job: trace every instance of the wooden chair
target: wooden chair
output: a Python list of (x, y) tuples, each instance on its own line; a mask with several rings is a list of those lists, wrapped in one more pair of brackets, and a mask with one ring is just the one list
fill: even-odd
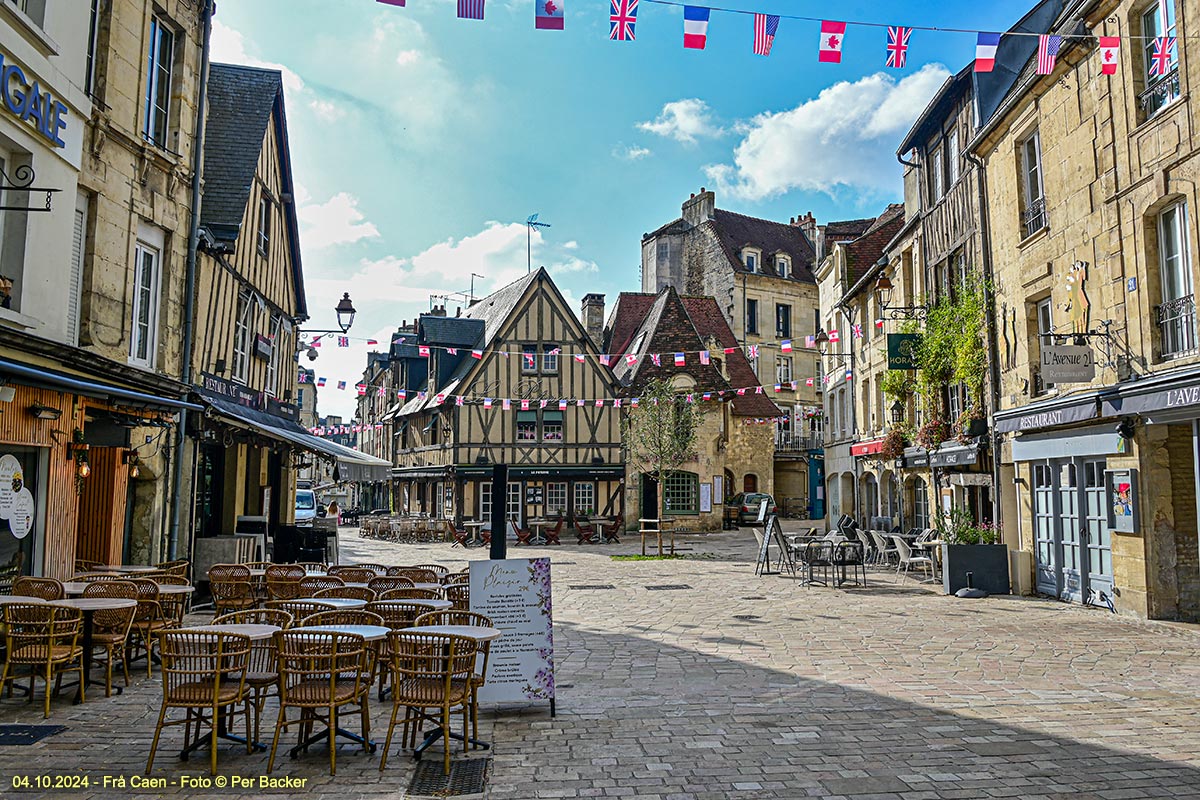
[(0, 595), (13, 595), (13, 585), (17, 577), (21, 576), (24, 557), (24, 552), (21, 550), (17, 550), (6, 564), (0, 567)]
[(133, 584), (138, 590), (138, 604), (132, 625), (130, 643), (131, 661), (137, 657), (134, 645), (140, 644), (146, 657), (147, 677), (151, 677), (153, 660), (152, 650), (157, 640), (157, 633), (179, 626), (174, 619), (166, 614), (169, 607), (164, 608), (158, 584), (150, 579), (126, 576), (126, 582)]
[(0, 678), (0, 689), (16, 678), (15, 668), (28, 667), (30, 680), (30, 703), (33, 699), (35, 679), (41, 677), (45, 683), (44, 718), (50, 718), (51, 681), (57, 676), (61, 685), (61, 675), (66, 672), (77, 672), (80, 677), (80, 700), (84, 699), (84, 687), (83, 652), (78, 640), (82, 629), (82, 613), (79, 609), (43, 604), (14, 603), (3, 606), (3, 617), (6, 646), (6, 658)]
[(330, 576), (339, 578), (346, 583), (367, 583), (379, 575), (374, 570), (366, 567), (348, 566), (340, 566), (338, 567), (331, 567), (328, 574)]
[(266, 568), (264, 577), (266, 586), (267, 596), (270, 600), (287, 600), (299, 598), (301, 591), (301, 581), (307, 576), (304, 568), (295, 564), (274, 564)]
[(470, 611), (470, 605), (469, 601), (470, 591), (470, 587), (468, 582), (463, 584), (454, 584), (444, 587), (446, 599), (450, 601), (454, 610), (461, 611)]
[[(393, 708), (379, 770), (384, 771), (401, 707), (405, 710), (401, 744), (410, 738), (415, 746), (415, 737), (423, 721), (436, 722), (441, 728), (444, 746), (444, 772), (449, 775), (451, 746), (450, 727), (451, 711), (461, 707), (463, 715), (463, 745), (465, 750), (472, 680), (477, 654), (476, 642), (468, 638), (435, 634), (421, 634), (408, 631), (394, 631), (389, 636), (389, 650), (391, 654)], [(426, 713), (430, 709), (437, 709), (437, 715)]]
[(313, 599), (330, 598), (341, 598), (361, 600), (365, 602), (370, 602), (376, 599), (376, 592), (370, 588), (354, 586), (343, 586), (320, 590), (313, 595)]
[[(106, 674), (105, 697), (111, 697), (113, 661), (119, 657), (122, 667), (125, 686), (130, 684), (128, 664), (129, 660), (128, 645), (132, 625), (137, 609), (136, 605), (128, 608), (99, 610), (93, 612), (92, 647), (104, 649)], [(85, 598), (113, 598), (138, 600), (138, 587), (130, 581), (102, 581), (89, 584), (81, 595)]]
[(159, 570), (171, 574), (189, 578), (190, 566), (190, 561), (183, 559), (161, 562), (155, 566)]
[(443, 599), (442, 592), (432, 589), (406, 588), (385, 591), (378, 596), (376, 600), (431, 599)]
[(272, 625), (284, 629), (291, 627), (294, 621), (293, 615), (283, 609), (269, 608), (260, 608), (233, 612), (214, 618), (210, 624), (241, 624)]
[(461, 573), (453, 573), (444, 577), (442, 582), (443, 587), (458, 584), (469, 584), (470, 576), (468, 572), (463, 572)]
[[(361, 735), (365, 750), (370, 739), (369, 701), (371, 668), (370, 655), (363, 637), (346, 633), (285, 631), (277, 635), (277, 654), (280, 677), (279, 682), (280, 708), (267, 771), (272, 771), (281, 732), (291, 726), (300, 724), (302, 731), (309, 731), (315, 721), (323, 722), (327, 729), (331, 776), (336, 774), (336, 732), (343, 707), (355, 706), (349, 713), (360, 717)], [(287, 720), (287, 711), (292, 708), (299, 709), (301, 713), (299, 719)]]
[(601, 541), (607, 543), (620, 543), (619, 534), (622, 527), (622, 523), (618, 518), (607, 525), (600, 524), (601, 537)]
[(380, 615), (361, 609), (335, 609), (327, 611), (321, 611), (302, 620), (300, 626), (307, 627), (322, 625), (364, 625), (383, 626), (383, 619)]
[(268, 561), (252, 561), (248, 562), (244, 562), (244, 566), (252, 570), (265, 570), (274, 564), (274, 562)]
[[(164, 575), (153, 579), (160, 587), (159, 601), (165, 617), (174, 621), (174, 627), (182, 626), (184, 618), (189, 611), (192, 594), (187, 593), (161, 591), (161, 587), (173, 585), (178, 586), (190, 585), (188, 579), (180, 576), (172, 575)], [(138, 575), (124, 577), (142, 577)]]
[(445, 541), (453, 541), (454, 546), (466, 547), (471, 533), (465, 528), (460, 529), (455, 526), (452, 520), (446, 520), (443, 522), (446, 533)]
[(60, 581), (52, 578), (38, 578), (26, 576), (21, 576), (14, 581), (13, 594), (19, 596), (36, 597), (47, 601), (62, 600), (66, 597), (63, 585)]
[(509, 523), (516, 537), (516, 546), (531, 545), (532, 530), (528, 528), (523, 529), (519, 527), (516, 521), (510, 519)]
[(301, 597), (311, 597), (321, 590), (342, 587), (345, 585), (345, 581), (335, 576), (327, 575), (322, 575), (318, 576), (307, 576), (300, 581), (300, 591)]
[[(251, 641), (248, 636), (230, 633), (163, 631), (159, 633), (163, 680), (163, 700), (145, 772), (151, 772), (162, 730), (173, 725), (185, 725), (185, 749), (199, 743), (205, 723), (209, 726), (210, 774), (215, 774), (217, 765), (217, 743), (229, 714), (224, 710), (242, 703), (245, 711), (247, 752), (252, 752), (251, 717), (245, 682), (251, 651)], [(167, 711), (172, 708), (185, 710), (185, 718), (167, 721)], [(196, 741), (189, 741), (194, 726)]]
[[(383, 625), (394, 631), (412, 627), (416, 618), (429, 610), (427, 606), (406, 602), (402, 600), (387, 600), (368, 603), (366, 610), (380, 616)], [(386, 685), (390, 677), (390, 651), (386, 640), (379, 645), (378, 662), (379, 698), (380, 702), (385, 701)]]
[(376, 592), (377, 595), (385, 591), (403, 588), (413, 588), (413, 581), (407, 578), (396, 576), (384, 576), (372, 579), (368, 584), (368, 588)]
[[(426, 612), (416, 617), (412, 626), (457, 625), (487, 627), (494, 627), (493, 621), (485, 615), (474, 612), (452, 609)], [(471, 706), (470, 711), (473, 739), (478, 739), (478, 709), (477, 692), (485, 683), (490, 655), (490, 641), (476, 642), (481, 659), (477, 659), (477, 670), (473, 673), (471, 681)]]
[(580, 545), (591, 542), (596, 535), (596, 528), (589, 520), (583, 517), (577, 517), (576, 522), (577, 538)]
[(310, 599), (297, 599), (291, 600), (267, 601), (267, 609), (283, 611), (291, 616), (294, 624), (300, 620), (319, 612), (331, 610), (335, 610), (335, 606)]
[(438, 580), (450, 573), (450, 569), (444, 565), (438, 564), (421, 564), (416, 566), (413, 568), (427, 570), (436, 574)]
[(560, 516), (556, 525), (552, 528), (545, 529), (546, 545), (561, 545), (560, 536), (565, 524), (565, 519)]
[(217, 615), (253, 607), (258, 603), (256, 598), (249, 568), (240, 564), (218, 564), (209, 569), (208, 575), (212, 597)]
[[(253, 710), (253, 741), (260, 741), (261, 722), (265, 703), (272, 696), (278, 696), (278, 683), (279, 677), (274, 638), (252, 641), (245, 679), (250, 705)], [(260, 624), (273, 625), (285, 630), (292, 626), (293, 616), (283, 610), (266, 608), (234, 612), (214, 619), (212, 624)]]

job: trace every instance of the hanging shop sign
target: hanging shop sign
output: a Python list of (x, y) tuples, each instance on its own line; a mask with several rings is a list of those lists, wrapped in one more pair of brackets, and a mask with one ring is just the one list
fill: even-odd
[(269, 361), (272, 356), (274, 347), (272, 339), (262, 334), (257, 334), (255, 337), (253, 353), (256, 358)]
[(68, 108), (48, 91), (43, 91), (37, 80), (30, 80), (18, 64), (14, 63), (8, 53), (0, 50), (0, 92), (5, 110), (23, 122), (35, 128), (39, 134), (57, 148), (66, 147), (60, 132), (66, 129)]
[(1093, 353), (1090, 347), (1078, 345), (1043, 345), (1041, 349), (1041, 361), (1040, 374), (1043, 381), (1047, 383), (1081, 383), (1093, 381), (1096, 373)]
[(910, 370), (917, 369), (917, 353), (921, 340), (921, 335), (916, 333), (888, 333), (887, 338), (887, 362), (888, 369), (897, 369)]

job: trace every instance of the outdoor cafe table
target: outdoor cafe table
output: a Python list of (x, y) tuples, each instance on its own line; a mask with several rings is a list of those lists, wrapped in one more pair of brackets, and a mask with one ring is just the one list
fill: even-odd
[[(423, 582), (414, 582), (413, 587), (403, 587), (407, 588), (424, 589), (428, 590), (439, 591), (443, 589), (443, 585), (439, 583)], [(369, 583), (359, 582), (348, 582), (344, 584), (348, 587), (361, 588), (369, 588)]]
[(465, 521), (463, 524), (465, 528), (469, 529), (471, 533), (467, 541), (473, 544), (482, 544), (481, 530), (490, 523), (483, 521)]
[[(188, 585), (158, 584), (160, 595), (191, 594), (195, 592), (195, 587)], [(72, 581), (63, 583), (64, 592), (70, 596), (80, 596), (84, 594), (88, 586), (93, 585), (91, 582), (83, 581)], [(131, 575), (128, 577), (136, 577), (136, 575)]]
[(431, 611), (451, 609), (453, 605), (452, 601), (441, 599), (432, 599), (400, 598), (402, 599), (384, 600), (375, 601), (375, 605), (395, 603), (418, 605), (426, 607)]
[(366, 607), (367, 601), (354, 598), (321, 597), (317, 598), (299, 598), (330, 606), (336, 609), (360, 609)]
[(142, 572), (156, 572), (161, 571), (157, 567), (142, 565), (102, 565), (91, 568), (91, 572), (112, 572), (132, 574)]
[[(483, 626), (457, 625), (429, 625), (427, 626), (415, 626), (398, 632), (402, 633), (450, 635), (472, 639), (478, 642), (490, 642), (500, 637), (502, 633), (498, 628)], [(414, 756), (419, 758), (424, 751), (435, 742), (442, 737), (443, 732), (440, 726), (428, 733), (420, 744), (414, 749)], [(468, 737), (466, 741), (484, 749), (490, 749), (490, 743)], [(463, 740), (463, 734), (450, 731), (450, 737), (459, 741)]]
[(43, 598), (15, 595), (0, 595), (0, 607), (10, 604), (44, 604), (47, 602)]
[(529, 524), (534, 530), (533, 536), (531, 537), (530, 544), (543, 545), (547, 543), (547, 538), (544, 530), (557, 524), (557, 520), (553, 520), (542, 518), (533, 518), (528, 520)]
[[(115, 610), (136, 607), (137, 601), (132, 599), (95, 597), (89, 598), (80, 598), (51, 601), (51, 605), (61, 606), (79, 609), (83, 615), (83, 634), (82, 638), (83, 660), (83, 674), (74, 701), (75, 705), (83, 701), (82, 694), (85, 684), (103, 685), (102, 682), (91, 680), (93, 637), (93, 619), (95, 611), (104, 610)], [(115, 688), (118, 695), (122, 694), (124, 688), (117, 684)]]

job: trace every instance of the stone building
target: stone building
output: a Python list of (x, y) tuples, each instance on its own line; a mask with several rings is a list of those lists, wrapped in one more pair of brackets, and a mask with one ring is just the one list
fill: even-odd
[(663, 490), (666, 510), (688, 530), (721, 530), (725, 501), (740, 492), (774, 492), (772, 446), (775, 420), (782, 412), (767, 395), (713, 297), (682, 297), (669, 285), (656, 294), (621, 293), (605, 328), (602, 349), (611, 358), (611, 370), (627, 403), (652, 380), (667, 379), (679, 393), (689, 395), (704, 408), (696, 443), (696, 456), (667, 478), (666, 487), (659, 487), (653, 477), (638, 472), (635, 464), (627, 464), (625, 512), (626, 527), (637, 528), (637, 519), (659, 517), (659, 490)]
[[(994, 109), (968, 148), (984, 161), (988, 228), (995, 285), (1000, 377), (995, 427), (1003, 436), (1000, 481), (1005, 541), (1028, 555), (1016, 577), (1036, 591), (1069, 600), (1111, 603), (1118, 612), (1144, 617), (1200, 619), (1200, 568), (1197, 549), (1197, 457), (1200, 452), (1200, 353), (1197, 349), (1194, 292), (1197, 265), (1198, 139), (1188, 86), (1200, 85), (1200, 56), (1190, 24), (1200, 17), (1197, 0), (1155, 2), (1083, 2), (1053, 16), (1043, 29), (1122, 37), (1113, 74), (1104, 74), (1096, 38), (1067, 38), (1052, 75), (1036, 76), (1032, 56), (1010, 41), (1006, 62), (1018, 75), (1014, 88), (992, 99)], [(1154, 59), (1154, 37), (1177, 36), (1177, 47)]]
[[(367, 363), (360, 381), (356, 386), (357, 398), (356, 418), (359, 425), (359, 432), (357, 450), (393, 465), (394, 451), (392, 419), (386, 414), (395, 402), (395, 392), (389, 352), (368, 352)], [(392, 509), (393, 504), (390, 473), (360, 485), (359, 491), (363, 506), (372, 509)]]
[[(819, 355), (809, 342), (820, 326), (817, 285), (813, 273), (825, 231), (810, 214), (785, 224), (746, 216), (715, 207), (715, 193), (703, 188), (682, 204), (681, 217), (642, 237), (642, 291), (654, 295), (669, 285), (682, 295), (714, 297), (737, 340), (745, 346), (757, 345), (760, 355), (751, 362), (761, 385), (781, 385), (784, 389), (773, 398), (784, 412), (776, 429), (774, 481), (776, 500), (797, 510), (806, 509), (811, 516), (822, 516), (821, 483), (821, 437), (813, 411), (820, 407), (819, 393), (806, 381), (817, 374)], [(783, 341), (790, 342), (790, 353), (779, 348)]]

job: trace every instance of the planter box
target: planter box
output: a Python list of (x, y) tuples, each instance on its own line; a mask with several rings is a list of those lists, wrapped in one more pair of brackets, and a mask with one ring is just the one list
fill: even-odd
[(946, 594), (952, 594), (967, 586), (966, 572), (973, 573), (973, 586), (993, 594), (1010, 594), (1008, 546), (1003, 544), (987, 545), (962, 545), (942, 544), (943, 587)]

